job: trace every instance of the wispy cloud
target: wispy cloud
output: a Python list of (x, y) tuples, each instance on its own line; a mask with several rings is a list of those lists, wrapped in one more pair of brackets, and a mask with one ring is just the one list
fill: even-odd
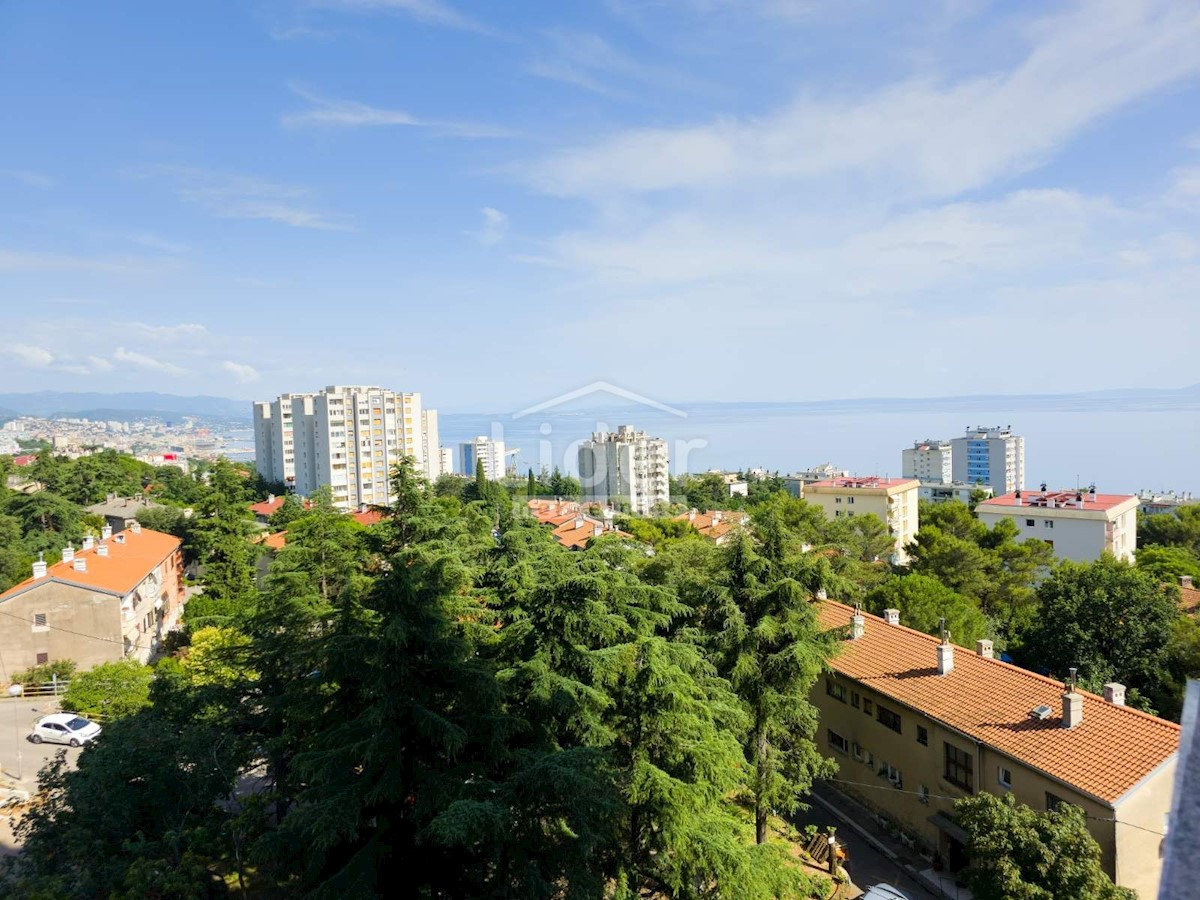
[(47, 189), (53, 187), (57, 184), (57, 180), (50, 176), (30, 170), (0, 168), (0, 178), (5, 178), (15, 180), (26, 186), (41, 189)]
[(366, 13), (387, 12), (405, 14), (422, 23), (484, 34), (493, 34), (492, 30), (479, 21), (461, 12), (452, 6), (440, 0), (317, 0), (315, 5), (353, 12)]
[(183, 375), (185, 370), (176, 365), (136, 351), (131, 351), (119, 346), (114, 352), (112, 357), (114, 361), (150, 371), (173, 375)]
[(38, 346), (22, 344), (16, 344), (8, 347), (8, 353), (25, 365), (32, 368), (47, 368), (55, 361), (55, 357), (50, 351)]
[(255, 382), (260, 379), (260, 373), (250, 365), (227, 360), (221, 363), (221, 368), (232, 375), (238, 382), (243, 384)]
[(75, 271), (114, 274), (149, 274), (174, 268), (174, 263), (165, 263), (157, 260), (130, 258), (98, 258), (31, 251), (0, 249), (0, 272), (16, 272)]
[(868, 188), (919, 196), (948, 196), (1026, 171), (1041, 163), (1091, 123), (1142, 96), (1200, 72), (1200, 8), (1191, 4), (1135, 3), (1111, 0), (1098, 9), (1090, 6), (1040, 23), (1025, 59), (1007, 72), (946, 83), (928, 79), (912, 79), (859, 97), (835, 98), (807, 94), (774, 114), (756, 118), (730, 117), (689, 127), (635, 129), (539, 161), (525, 172), (532, 183), (553, 194), (601, 196), (612, 192), (641, 193), (683, 188), (709, 189), (731, 184), (760, 184), (772, 179), (809, 180), (855, 172)]
[(597, 34), (563, 29), (549, 29), (543, 33), (547, 44), (527, 68), (529, 73), (541, 78), (557, 81), (609, 97), (631, 99), (638, 95), (631, 87), (618, 87), (612, 83), (651, 85), (657, 90), (714, 90), (712, 86), (663, 66), (642, 63), (626, 52), (617, 48)]
[(403, 110), (376, 107), (356, 101), (325, 98), (298, 86), (290, 85), (292, 92), (309, 102), (310, 106), (302, 111), (283, 115), (280, 120), (285, 127), (365, 127), (396, 126), (423, 129), (440, 136), (467, 138), (506, 138), (514, 136), (514, 132), (507, 128), (472, 122), (419, 118)]
[(30, 369), (48, 372), (57, 372), (83, 376), (97, 374), (113, 370), (114, 365), (106, 359), (91, 355), (81, 359), (66, 354), (59, 354), (39, 345), (15, 344), (6, 348), (3, 353), (24, 367)]
[(491, 207), (483, 207), (481, 211), (483, 218), (483, 224), (479, 230), (471, 232), (482, 245), (489, 246), (497, 244), (506, 238), (509, 228), (509, 217), (502, 212)]
[(124, 235), (125, 239), (131, 242), (150, 249), (174, 255), (179, 255), (189, 251), (191, 247), (180, 242), (171, 240), (149, 232), (142, 232)]
[(146, 337), (161, 340), (175, 340), (185, 338), (198, 338), (208, 336), (208, 330), (204, 325), (192, 323), (186, 323), (174, 325), (154, 325), (142, 322), (128, 323), (128, 327)]
[(199, 206), (220, 217), (271, 221), (294, 227), (321, 230), (354, 230), (348, 217), (312, 209), (306, 202), (311, 192), (307, 189), (246, 175), (214, 171), (198, 167), (170, 165), (152, 165), (127, 169), (125, 173), (133, 177), (160, 179), (170, 184), (178, 197)]
[(292, 26), (278, 26), (268, 29), (268, 35), (272, 40), (281, 41), (308, 40), (323, 40), (332, 36), (332, 32), (322, 29), (315, 28), (305, 25), (294, 25)]

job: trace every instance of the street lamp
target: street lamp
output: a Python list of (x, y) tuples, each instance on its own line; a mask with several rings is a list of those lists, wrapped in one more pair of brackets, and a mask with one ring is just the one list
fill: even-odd
[(14, 699), (14, 710), (13, 714), (14, 726), (14, 741), (16, 749), (17, 761), (17, 777), (18, 781), (22, 779), (23, 775), (19, 728), (18, 723), (18, 717), (16, 709), (16, 700), (23, 695), (23, 685), (14, 682), (8, 689), (8, 695)]

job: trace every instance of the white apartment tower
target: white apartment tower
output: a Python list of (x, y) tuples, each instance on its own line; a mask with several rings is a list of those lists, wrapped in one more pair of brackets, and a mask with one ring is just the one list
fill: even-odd
[(402, 456), (410, 456), (421, 474), (432, 479), (441, 474), (442, 454), (437, 449), (437, 419), (435, 410), (422, 410), (420, 393), (400, 393), (373, 386), (331, 386), (316, 393), (284, 394), (274, 400), (253, 403), (257, 468), (267, 480), (282, 481), (298, 494), (306, 495), (322, 486), (329, 485), (335, 505), (348, 510), (367, 505), (386, 505), (391, 502), (390, 477), (394, 466)]
[(1025, 470), (1025, 458), (1024, 437), (1012, 433), (1011, 427), (997, 427), (968, 429), (964, 437), (951, 440), (953, 481), (974, 484), (980, 483), (990, 486), (997, 496), (1024, 488)]
[(647, 436), (645, 432), (635, 431), (630, 425), (621, 425), (616, 432), (595, 432), (590, 440), (581, 442), (578, 453), (578, 460), (583, 500), (607, 503), (626, 503), (632, 512), (649, 515), (655, 508), (669, 503), (668, 447), (666, 440)]
[(907, 448), (902, 451), (902, 474), (904, 478), (914, 478), (924, 483), (949, 484), (953, 481), (952, 449), (950, 441), (928, 440), (914, 442), (913, 448)]
[(478, 436), (472, 440), (460, 443), (460, 469), (463, 476), (474, 477), (477, 463), (482, 461), (485, 477), (491, 481), (501, 481), (505, 475), (505, 446), (503, 441), (494, 440), (483, 436)]

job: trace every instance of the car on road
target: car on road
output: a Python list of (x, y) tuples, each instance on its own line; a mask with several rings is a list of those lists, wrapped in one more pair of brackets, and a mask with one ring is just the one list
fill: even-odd
[(95, 739), (101, 732), (101, 725), (73, 713), (53, 713), (42, 717), (35, 722), (29, 740), (36, 744), (46, 742), (67, 744), (74, 747), (78, 747)]
[(910, 900), (909, 896), (893, 886), (886, 884), (878, 884), (868, 889), (866, 893), (861, 896), (858, 900)]

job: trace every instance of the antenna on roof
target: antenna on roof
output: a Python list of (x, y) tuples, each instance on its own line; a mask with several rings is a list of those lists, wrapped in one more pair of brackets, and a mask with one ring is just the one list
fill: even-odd
[(1069, 678), (1067, 686), (1070, 692), (1074, 692), (1076, 687), (1077, 679), (1077, 667), (1069, 667)]

